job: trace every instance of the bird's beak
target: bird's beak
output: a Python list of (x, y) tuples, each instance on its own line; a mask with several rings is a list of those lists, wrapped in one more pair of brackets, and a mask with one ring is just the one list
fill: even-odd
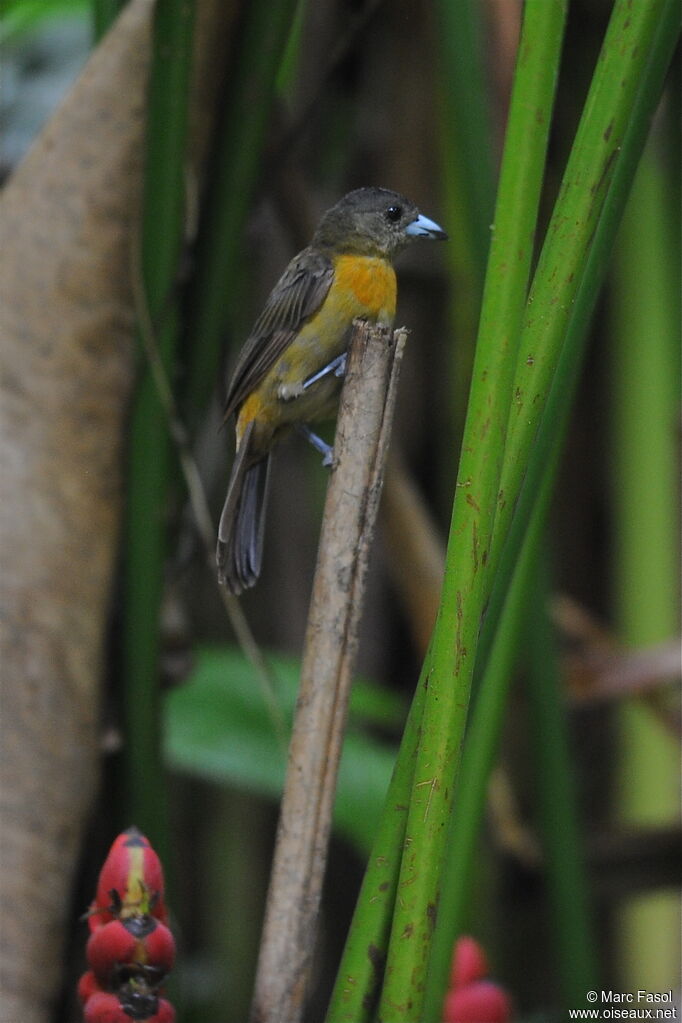
[(419, 216), (405, 228), (405, 234), (417, 237), (425, 237), (437, 240), (447, 240), (448, 236), (437, 223), (420, 213)]

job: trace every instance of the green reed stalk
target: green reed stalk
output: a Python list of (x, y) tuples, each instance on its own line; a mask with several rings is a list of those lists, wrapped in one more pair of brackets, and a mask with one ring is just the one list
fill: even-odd
[[(168, 851), (165, 786), (161, 759), (159, 665), (160, 648), (159, 625), (167, 542), (165, 518), (172, 464), (165, 411), (159, 399), (149, 366), (143, 361), (132, 411), (125, 557), (123, 659), (125, 709), (125, 754), (128, 818), (148, 832), (163, 859)], [(187, 0), (159, 0), (154, 14), (153, 49), (148, 99), (146, 154), (139, 264), (147, 312), (153, 325), (157, 350), (167, 373), (172, 376), (178, 334), (173, 297), (173, 287), (182, 248), (188, 98), (195, 5)]]

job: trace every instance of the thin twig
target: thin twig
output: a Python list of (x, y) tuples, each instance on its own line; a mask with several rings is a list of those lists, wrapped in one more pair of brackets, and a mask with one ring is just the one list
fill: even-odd
[(238, 599), (218, 584), (214, 553), (216, 531), (197, 464), (192, 452), (188, 432), (181, 418), (169, 380), (159, 353), (155, 330), (146, 297), (141, 271), (139, 246), (134, 240), (131, 249), (132, 289), (140, 336), (159, 400), (166, 414), (170, 437), (176, 448), (179, 462), (187, 488), (190, 503), (209, 569), (214, 578), (228, 618), (240, 648), (254, 668), (280, 747), (286, 749), (287, 728), (276, 691), (276, 680), (255, 639)]
[(334, 463), (328, 489), (302, 663), (301, 680), (262, 939), (252, 1011), (252, 1023), (296, 1023), (301, 1018), (307, 986), (328, 843), (339, 760), (358, 638), (358, 630), (370, 548), (380, 494), (399, 369), (407, 333), (356, 322), (351, 345), (336, 434)]

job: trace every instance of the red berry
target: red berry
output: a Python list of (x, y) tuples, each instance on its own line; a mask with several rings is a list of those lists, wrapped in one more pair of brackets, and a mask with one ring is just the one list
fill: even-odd
[(144, 964), (150, 966), (158, 968), (162, 974), (168, 973), (172, 969), (175, 958), (175, 941), (169, 928), (159, 921), (154, 921), (155, 927), (140, 940), (144, 951)]
[(175, 944), (171, 931), (163, 924), (151, 916), (137, 916), (109, 922), (97, 928), (89, 938), (86, 951), (87, 960), (99, 982), (108, 987), (116, 986), (115, 972), (122, 966), (138, 966), (145, 969), (147, 975), (154, 971), (157, 984), (171, 969), (175, 956)]
[(175, 1023), (175, 1013), (171, 1004), (166, 999), (160, 998), (157, 1013), (150, 1019), (149, 1023)]
[(472, 937), (465, 935), (456, 940), (452, 962), (450, 984), (451, 988), (456, 990), (475, 981), (480, 980), (488, 975), (489, 971), (487, 960), (482, 946)]
[(84, 1023), (131, 1023), (131, 1018), (122, 1007), (116, 995), (105, 992), (96, 992), (89, 998), (84, 1008)]
[(501, 987), (491, 981), (479, 980), (455, 990), (451, 990), (446, 997), (444, 1007), (444, 1023), (509, 1023), (511, 1016), (511, 1006), (509, 997)]
[(78, 983), (77, 990), (77, 994), (80, 1001), (83, 1005), (87, 1002), (91, 995), (100, 990), (101, 990), (97, 980), (92, 970), (89, 970), (81, 976)]
[(114, 920), (99, 927), (91, 934), (86, 947), (86, 957), (89, 964), (98, 980), (105, 985), (109, 984), (112, 971), (120, 963), (130, 963), (134, 961), (138, 943), (136, 938), (126, 927), (123, 921)]

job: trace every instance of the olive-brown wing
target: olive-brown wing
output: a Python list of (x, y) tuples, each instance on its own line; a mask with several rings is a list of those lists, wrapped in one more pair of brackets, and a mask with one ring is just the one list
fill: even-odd
[(234, 371), (226, 399), (225, 418), (229, 418), (258, 385), (272, 366), (296, 336), (304, 322), (320, 308), (332, 284), (334, 269), (330, 257), (308, 247), (292, 260), (273, 289), (243, 348)]

